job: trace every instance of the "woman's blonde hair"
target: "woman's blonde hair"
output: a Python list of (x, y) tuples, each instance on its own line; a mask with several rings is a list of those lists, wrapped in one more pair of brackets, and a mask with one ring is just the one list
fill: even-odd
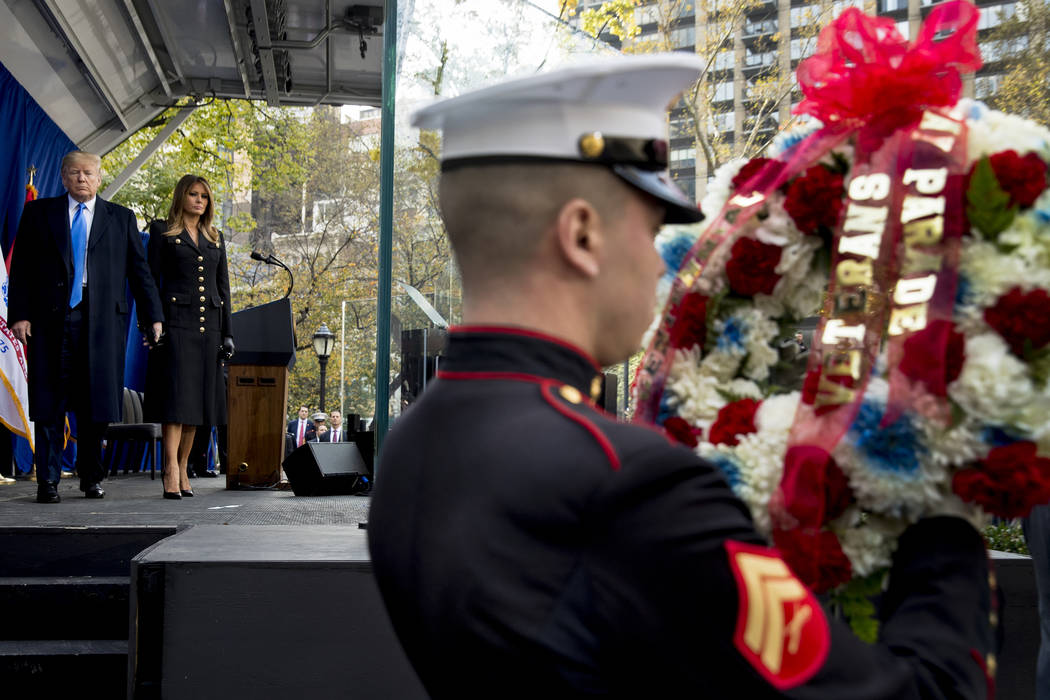
[(183, 202), (188, 191), (195, 183), (203, 185), (208, 195), (208, 201), (207, 206), (199, 221), (198, 229), (203, 231), (206, 237), (215, 244), (219, 239), (219, 232), (211, 224), (214, 211), (214, 197), (209, 183), (204, 177), (187, 173), (179, 180), (174, 190), (172, 203), (167, 218), (168, 229), (165, 233), (166, 236), (178, 236), (186, 227), (184, 221)]

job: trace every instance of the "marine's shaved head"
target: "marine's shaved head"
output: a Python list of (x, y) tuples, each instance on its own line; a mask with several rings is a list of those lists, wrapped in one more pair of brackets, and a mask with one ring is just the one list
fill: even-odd
[(442, 213), (466, 288), (478, 291), (492, 281), (505, 281), (521, 273), (538, 253), (544, 233), (551, 227), (564, 204), (574, 198), (585, 199), (603, 217), (615, 218), (622, 205), (628, 186), (605, 167), (570, 163), (544, 162), (463, 166), (441, 174), (440, 197)]

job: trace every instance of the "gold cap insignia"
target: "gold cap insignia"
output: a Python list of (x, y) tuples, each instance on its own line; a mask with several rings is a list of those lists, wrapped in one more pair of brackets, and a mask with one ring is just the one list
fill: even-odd
[(596, 403), (601, 395), (603, 387), (603, 375), (596, 375), (592, 380), (590, 388), (590, 399)]
[(582, 155), (587, 158), (596, 158), (602, 155), (605, 148), (605, 140), (601, 132), (590, 132), (580, 137), (579, 142), (579, 148)]

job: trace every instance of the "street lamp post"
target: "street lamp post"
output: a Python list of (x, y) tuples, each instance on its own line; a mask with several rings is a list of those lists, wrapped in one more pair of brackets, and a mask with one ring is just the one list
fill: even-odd
[(330, 355), (334, 347), (335, 339), (335, 335), (329, 329), (325, 323), (322, 323), (320, 327), (314, 334), (312, 338), (312, 344), (319, 361), (320, 373), (319, 411), (325, 412), (325, 390), (326, 366)]

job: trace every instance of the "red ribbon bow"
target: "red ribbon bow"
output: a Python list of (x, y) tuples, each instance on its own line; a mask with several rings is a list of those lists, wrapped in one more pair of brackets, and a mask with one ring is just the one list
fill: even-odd
[(826, 125), (851, 121), (894, 128), (913, 119), (926, 108), (954, 105), (962, 91), (961, 73), (977, 71), (982, 64), (977, 45), (978, 10), (969, 0), (956, 0), (935, 6), (922, 25), (917, 40), (912, 45), (898, 32), (894, 20), (883, 17), (870, 17), (851, 7), (820, 32), (816, 54), (802, 61), (797, 68), (797, 77), (804, 98), (794, 112), (814, 116)]

